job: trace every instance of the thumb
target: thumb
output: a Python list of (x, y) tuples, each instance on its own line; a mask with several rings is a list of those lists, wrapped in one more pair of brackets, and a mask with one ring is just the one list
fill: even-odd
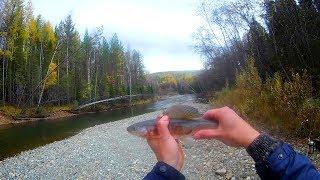
[(171, 136), (170, 132), (168, 128), (169, 122), (169, 118), (170, 117), (166, 116), (161, 117), (163, 118), (157, 119), (156, 126), (158, 132), (160, 136)]
[(201, 130), (197, 132), (193, 135), (194, 140), (195, 139), (212, 139), (219, 138), (221, 136), (221, 132), (218, 130)]

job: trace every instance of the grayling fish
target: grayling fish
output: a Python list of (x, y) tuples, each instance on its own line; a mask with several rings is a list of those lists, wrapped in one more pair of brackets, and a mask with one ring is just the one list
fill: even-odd
[[(185, 105), (174, 105), (166, 110), (163, 114), (169, 116), (170, 120), (168, 127), (171, 135), (177, 139), (179, 138), (190, 137), (196, 132), (200, 130), (209, 129), (216, 129), (219, 123), (212, 121), (206, 120), (201, 118), (201, 115), (197, 109), (193, 107)], [(127, 131), (132, 134), (141, 137), (145, 137), (149, 131), (156, 131), (155, 124), (157, 119), (153, 119), (149, 120), (143, 121), (132, 125), (127, 128)]]

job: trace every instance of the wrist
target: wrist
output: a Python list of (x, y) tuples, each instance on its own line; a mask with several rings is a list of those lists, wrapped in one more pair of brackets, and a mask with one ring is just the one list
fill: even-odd
[(180, 162), (174, 161), (168, 161), (165, 160), (161, 161), (169, 165), (179, 171), (181, 171), (182, 167), (179, 163)]
[(243, 147), (247, 149), (261, 134), (257, 131), (253, 129), (252, 132), (248, 133), (248, 135), (245, 142), (243, 143)]

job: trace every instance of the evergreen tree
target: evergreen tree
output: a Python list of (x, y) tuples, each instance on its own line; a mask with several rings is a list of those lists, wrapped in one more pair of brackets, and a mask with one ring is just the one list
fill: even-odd
[(248, 35), (248, 43), (249, 53), (251, 57), (254, 57), (255, 62), (257, 66), (260, 76), (264, 79), (265, 79), (267, 75), (272, 75), (273, 71), (271, 59), (271, 54), (269, 42), (270, 42), (269, 36), (264, 28), (254, 19), (253, 19), (250, 25), (250, 29)]
[(111, 87), (114, 88), (114, 93), (117, 95), (122, 95), (125, 93), (124, 86), (124, 52), (123, 47), (116, 34), (114, 34), (110, 41), (110, 66), (109, 66), (111, 82)]
[(145, 89), (145, 74), (142, 59), (142, 55), (137, 51), (129, 51), (130, 59), (126, 58), (122, 43), (116, 34), (109, 40), (103, 37), (101, 28), (91, 35), (87, 30), (82, 40), (80, 40), (80, 36), (76, 29), (71, 15), (68, 15), (54, 30), (50, 23), (42, 19), (41, 16), (35, 17), (33, 15), (31, 3), (26, 3), (22, 0), (8, 0), (4, 1), (0, 1), (0, 37), (1, 83), (1, 98), (2, 102), (20, 106), (34, 106), (37, 102), (38, 106), (49, 102), (68, 103), (82, 101), (91, 101), (116, 96), (124, 95), (129, 86), (128, 79), (126, 75), (126, 62), (131, 61), (130, 72), (134, 77), (133, 84), (140, 91)]
[(26, 83), (25, 72), (24, 70), (26, 65), (26, 52), (24, 48), (26, 42), (27, 34), (25, 30), (24, 13), (23, 1), (19, 0), (11, 0), (6, 3), (7, 12), (11, 12), (12, 13), (7, 13), (7, 17), (5, 18), (7, 22), (7, 48), (10, 52), (9, 60), (8, 65), (8, 84), (7, 82), (8, 87), (7, 91), (8, 97), (8, 102), (20, 105), (26, 96), (24, 92)]

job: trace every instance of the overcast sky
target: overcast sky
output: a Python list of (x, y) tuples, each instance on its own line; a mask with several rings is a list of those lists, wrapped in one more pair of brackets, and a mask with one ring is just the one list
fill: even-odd
[(202, 69), (203, 65), (199, 55), (195, 54), (192, 45), (192, 34), (201, 23), (201, 19), (194, 14), (197, 7), (197, 0), (32, 0), (35, 15), (41, 14), (43, 18), (50, 21), (55, 25), (65, 18), (69, 14), (71, 13), (77, 28), (82, 35), (87, 27), (91, 32), (97, 27), (103, 26), (106, 37), (111, 37), (116, 32), (126, 47), (129, 43), (132, 48), (139, 50), (143, 55), (146, 68), (151, 73), (156, 72), (178, 70), (195, 70)]

